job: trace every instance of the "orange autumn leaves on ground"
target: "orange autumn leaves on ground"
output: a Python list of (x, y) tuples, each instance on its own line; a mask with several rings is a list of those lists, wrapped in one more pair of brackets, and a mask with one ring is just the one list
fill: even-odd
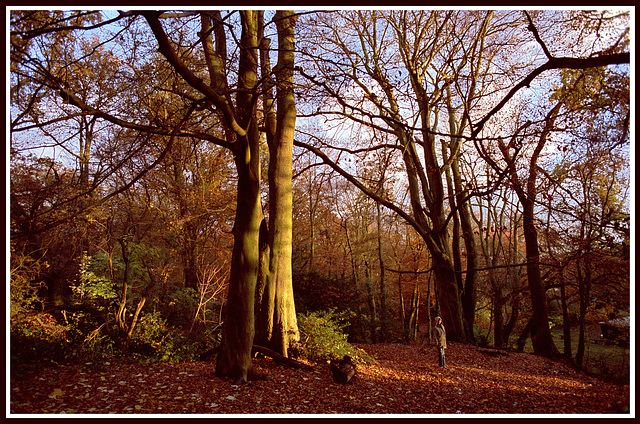
[(19, 370), (11, 370), (11, 414), (71, 413), (90, 414), (427, 414), (580, 414), (629, 413), (629, 386), (618, 386), (606, 383), (579, 372), (564, 363), (528, 354), (511, 352), (506, 355), (487, 355), (475, 346), (451, 343), (447, 353), (447, 369), (438, 368), (436, 349), (428, 346), (395, 344), (357, 345), (378, 358), (374, 365), (357, 365), (357, 376), (347, 385), (333, 382), (328, 365), (316, 365), (314, 372), (294, 369), (276, 363), (269, 358), (255, 359), (256, 366), (271, 375), (273, 379), (235, 386), (229, 380), (214, 377), (214, 362), (145, 365), (108, 363), (102, 364), (83, 364), (33, 370), (28, 375)]

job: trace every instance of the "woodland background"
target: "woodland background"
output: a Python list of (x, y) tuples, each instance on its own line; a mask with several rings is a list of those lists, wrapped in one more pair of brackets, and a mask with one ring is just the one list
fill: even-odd
[(290, 358), (319, 365), (348, 353), (363, 367), (373, 359), (353, 344), (394, 343), (428, 347), (433, 316), (442, 315), (452, 342), (531, 353), (566, 361), (592, 375), (629, 385), (631, 302), (630, 28), (628, 11), (351, 10), (329, 11), (95, 11), (11, 10), (10, 19), (10, 133), (9, 160), (10, 357), (12, 372), (36, 363), (91, 363), (114, 360), (181, 363), (223, 357), (218, 374), (247, 380), (255, 374), (249, 354), (254, 341)]

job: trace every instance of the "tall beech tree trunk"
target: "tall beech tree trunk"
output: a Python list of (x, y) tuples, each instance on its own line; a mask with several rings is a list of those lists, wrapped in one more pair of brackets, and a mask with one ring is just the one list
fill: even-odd
[(216, 375), (233, 377), (236, 383), (243, 383), (259, 377), (251, 361), (251, 352), (254, 336), (254, 313), (255, 291), (259, 268), (259, 240), (260, 228), (263, 218), (260, 190), (259, 146), (257, 142), (250, 142), (246, 137), (243, 141), (245, 147), (244, 151), (239, 151), (236, 157), (236, 164), (238, 168), (238, 180), (237, 193), (238, 199), (235, 223), (233, 229), (234, 243), (227, 300), (221, 349), (218, 355), (216, 366)]
[[(216, 367), (216, 375), (232, 377), (236, 383), (243, 383), (249, 380), (263, 377), (254, 367), (251, 360), (251, 352), (255, 331), (255, 291), (259, 273), (260, 229), (263, 219), (260, 191), (261, 174), (259, 134), (256, 119), (255, 101), (258, 73), (258, 11), (241, 11), (242, 30), (240, 43), (239, 76), (236, 104), (237, 130), (234, 145), (235, 162), (238, 175), (236, 216), (233, 231), (234, 241), (221, 349), (218, 355)], [(246, 133), (242, 134), (241, 128), (246, 128)]]
[[(259, 335), (276, 351), (286, 357), (291, 342), (299, 340), (299, 336), (292, 284), (292, 213), (293, 198), (292, 189), (292, 163), (293, 145), (296, 117), (295, 99), (293, 89), (294, 45), (295, 40), (294, 27), (296, 19), (292, 11), (277, 11), (274, 17), (278, 31), (278, 62), (275, 69), (276, 83), (276, 99), (277, 109), (274, 130), (273, 109), (267, 110), (267, 139), (270, 153), (268, 177), (269, 181), (269, 255), (266, 286), (268, 295), (264, 299), (268, 304), (263, 302), (261, 320), (272, 320), (263, 326), (269, 333)], [(269, 67), (267, 61), (262, 68), (266, 71)]]

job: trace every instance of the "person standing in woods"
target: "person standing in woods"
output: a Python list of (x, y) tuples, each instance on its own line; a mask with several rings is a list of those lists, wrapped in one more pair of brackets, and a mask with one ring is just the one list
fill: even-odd
[(438, 350), (439, 360), (439, 366), (443, 368), (446, 367), (445, 360), (446, 338), (446, 332), (441, 318), (438, 315), (435, 319), (434, 333), (435, 341), (436, 346)]

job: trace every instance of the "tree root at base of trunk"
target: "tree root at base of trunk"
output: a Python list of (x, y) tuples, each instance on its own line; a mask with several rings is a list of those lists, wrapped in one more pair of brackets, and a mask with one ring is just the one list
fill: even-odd
[[(288, 358), (271, 349), (257, 345), (252, 345), (252, 354), (258, 353), (270, 357), (277, 362), (294, 368), (303, 369), (309, 371), (315, 369), (311, 366), (291, 358)], [(250, 381), (260, 381), (271, 380), (272, 376), (256, 369), (252, 363), (245, 376), (225, 376), (235, 378), (232, 384), (237, 385), (244, 384)], [(220, 346), (214, 348), (207, 351), (200, 355), (200, 360), (207, 360), (215, 354), (219, 352)], [(218, 375), (219, 377), (223, 377), (222, 375)]]
[(277, 362), (296, 368), (303, 369), (308, 371), (312, 371), (313, 367), (304, 363), (298, 361), (294, 359), (286, 357), (271, 349), (261, 346), (254, 344), (252, 348), (252, 352), (257, 352), (270, 357)]

